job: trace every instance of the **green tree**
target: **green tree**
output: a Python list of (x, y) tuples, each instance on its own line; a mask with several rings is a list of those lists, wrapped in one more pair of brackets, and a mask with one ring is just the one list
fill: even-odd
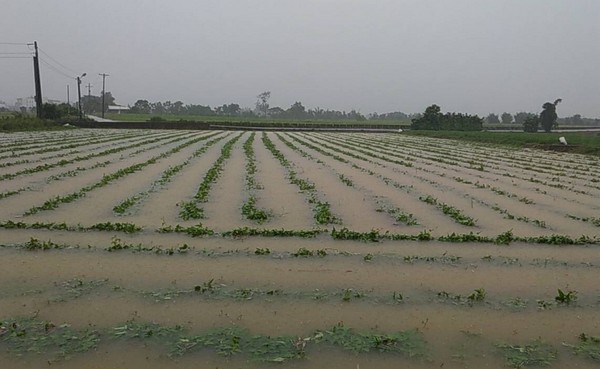
[[(102, 112), (102, 96), (87, 95), (82, 97), (81, 99), (83, 111), (86, 113), (98, 113)], [(109, 106), (115, 104), (115, 99), (109, 91), (104, 94), (104, 106), (106, 112)]]
[(183, 108), (182, 109), (182, 114), (192, 115), (207, 116), (211, 116), (215, 115), (215, 113), (210, 106), (198, 105), (190, 104), (192, 105), (187, 105)]
[(266, 117), (268, 113), (269, 105), (268, 100), (270, 99), (271, 93), (270, 91), (266, 91), (257, 95), (256, 109), (257, 113), (261, 114), (261, 115)]
[(177, 101), (175, 102), (174, 102), (171, 108), (170, 113), (175, 115), (179, 115), (184, 114), (184, 103), (181, 101)]
[(523, 128), (524, 132), (534, 133), (537, 132), (540, 124), (540, 118), (536, 116), (530, 116), (526, 118), (522, 124), (523, 124)]
[(460, 113), (450, 113), (442, 114), (440, 107), (436, 105), (432, 105), (426, 109), (422, 117), (412, 119), (411, 129), (420, 130), (444, 130), (467, 131), (480, 131), (483, 126), (483, 119), (475, 115), (473, 116)]
[(501, 120), (503, 124), (508, 124), (512, 123), (513, 119), (512, 115), (510, 113), (504, 112), (501, 116)]
[(579, 125), (583, 124), (582, 116), (580, 114), (576, 114), (571, 117), (570, 122), (571, 123), (575, 125)]
[(500, 123), (500, 120), (497, 114), (491, 113), (485, 118), (486, 123), (491, 124), (496, 124)]
[(130, 111), (133, 113), (144, 114), (149, 114), (152, 112), (152, 108), (148, 100), (144, 100), (140, 99), (135, 102)]
[(152, 103), (150, 104), (151, 108), (151, 112), (154, 114), (165, 114), (166, 112), (162, 102), (155, 102), (157, 103)]
[(545, 132), (550, 132), (557, 124), (557, 119), (558, 117), (556, 112), (556, 108), (557, 104), (563, 100), (558, 98), (554, 103), (547, 102), (543, 104), (543, 110), (540, 114), (540, 123)]
[(350, 119), (358, 121), (363, 121), (367, 120), (367, 118), (359, 112), (355, 111), (356, 110), (352, 110), (346, 115), (348, 115), (348, 119)]
[(303, 106), (301, 102), (295, 102), (289, 109), (285, 111), (285, 116), (292, 119), (305, 119), (307, 116), (306, 110), (304, 106)]
[(236, 116), (240, 115), (241, 111), (240, 105), (232, 103), (233, 104), (225, 104), (221, 106), (216, 108), (215, 111), (218, 115), (232, 116)]
[(412, 120), (411, 128), (415, 130), (441, 130), (441, 122), (443, 118), (443, 115), (439, 106), (435, 104), (427, 107), (422, 117), (418, 118)]
[(519, 112), (514, 115), (514, 120), (516, 124), (523, 124), (527, 118), (534, 116), (536, 116), (535, 114), (524, 112)]

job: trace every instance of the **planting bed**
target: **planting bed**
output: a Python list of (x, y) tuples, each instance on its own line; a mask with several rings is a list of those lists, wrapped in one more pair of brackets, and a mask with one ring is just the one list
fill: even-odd
[(302, 368), (493, 368), (537, 366), (591, 368), (600, 365), (600, 161), (598, 157), (530, 150), (517, 150), (449, 140), (366, 133), (106, 130), (81, 130), (0, 135), (0, 368), (109, 368), (287, 367)]

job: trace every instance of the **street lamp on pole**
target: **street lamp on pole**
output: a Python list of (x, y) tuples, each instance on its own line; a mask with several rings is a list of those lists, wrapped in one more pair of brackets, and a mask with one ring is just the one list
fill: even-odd
[(81, 99), (81, 88), (80, 90), (81, 82), (81, 78), (82, 78), (86, 76), (86, 73), (84, 73), (80, 76), (76, 77), (78, 89), (78, 99), (79, 115), (79, 119), (81, 120), (83, 116), (82, 112)]

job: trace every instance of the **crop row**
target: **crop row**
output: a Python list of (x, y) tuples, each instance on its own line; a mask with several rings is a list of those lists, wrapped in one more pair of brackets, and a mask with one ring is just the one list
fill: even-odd
[(78, 191), (64, 196), (58, 196), (46, 201), (43, 205), (30, 208), (24, 215), (30, 215), (38, 213), (40, 211), (51, 210), (57, 208), (60, 204), (73, 202), (74, 201), (85, 196), (88, 192), (105, 186), (112, 182), (128, 175), (139, 171), (149, 165), (154, 164), (159, 160), (167, 157), (183, 149), (184, 148), (204, 139), (203, 137), (199, 137), (184, 143), (159, 155), (153, 157), (144, 162), (132, 165), (107, 175), (104, 175), (101, 180), (93, 184), (84, 187)]
[[(545, 162), (541, 160), (532, 163), (532, 157), (521, 157), (512, 159), (506, 155), (499, 156), (491, 155), (487, 152), (477, 153), (477, 147), (470, 145), (463, 150), (455, 145), (447, 149), (440, 148), (440, 140), (433, 140), (434, 144), (429, 144), (424, 140), (420, 140), (410, 145), (411, 140), (401, 139), (383, 139), (375, 141), (368, 139), (364, 141), (368, 146), (383, 147), (379, 152), (384, 152), (389, 154), (406, 156), (408, 148), (414, 146), (415, 151), (408, 151), (412, 157), (428, 160), (427, 165), (457, 166), (466, 169), (474, 169), (480, 172), (490, 172), (494, 169), (501, 170), (500, 166), (510, 165), (511, 173), (501, 172), (496, 174), (506, 175), (523, 180), (529, 180), (533, 177), (528, 173), (520, 177), (516, 174), (515, 169), (520, 169), (537, 174), (547, 174), (551, 176), (552, 181), (558, 181), (560, 177), (566, 177), (568, 172), (570, 178), (581, 178), (575, 175), (590, 176), (590, 167), (577, 171), (574, 166), (564, 165), (558, 165), (554, 162)], [(558, 183), (552, 183), (548, 181), (542, 181), (546, 185), (557, 188), (564, 188), (565, 186)], [(476, 162), (474, 158), (478, 158), (485, 162), (486, 170), (481, 162)], [(454, 161), (447, 161), (450, 156)], [(422, 148), (426, 147), (427, 155)], [(402, 152), (397, 148), (402, 147)]]
[[(583, 235), (577, 238), (566, 235), (554, 234), (550, 235), (526, 237), (514, 235), (510, 230), (495, 236), (483, 236), (477, 233), (453, 233), (437, 237), (433, 237), (429, 231), (422, 231), (418, 234), (403, 234), (379, 231), (375, 229), (368, 232), (359, 232), (344, 228), (339, 229), (334, 228), (330, 231), (326, 229), (302, 230), (270, 229), (261, 229), (244, 227), (218, 233), (200, 224), (189, 227), (165, 225), (155, 231), (162, 233), (184, 233), (194, 236), (209, 236), (213, 235), (236, 238), (257, 236), (270, 237), (291, 237), (312, 238), (322, 233), (329, 233), (333, 240), (350, 240), (366, 242), (395, 241), (437, 241), (453, 243), (488, 243), (500, 245), (507, 245), (514, 243), (546, 244), (553, 245), (591, 245), (600, 244), (600, 240), (597, 236), (591, 237)], [(9, 229), (34, 229), (67, 230), (73, 231), (87, 229), (80, 226), (73, 227), (63, 223), (46, 223), (38, 222), (31, 224), (23, 222), (15, 222), (10, 220), (0, 223), (0, 228)], [(141, 231), (142, 227), (131, 225)]]
[[(158, 324), (131, 320), (107, 329), (89, 328), (77, 329), (66, 323), (56, 323), (32, 318), (5, 318), (1, 323), (0, 345), (6, 347), (6, 351), (18, 357), (28, 353), (44, 355), (48, 362), (68, 360), (71, 356), (97, 350), (100, 343), (117, 343), (127, 341), (141, 342), (145, 345), (162, 346), (171, 358), (208, 349), (223, 357), (244, 355), (256, 361), (279, 363), (308, 358), (310, 349), (316, 346), (335, 347), (356, 355), (372, 353), (400, 355), (411, 360), (428, 360), (431, 348), (420, 330), (408, 330), (390, 333), (356, 331), (340, 322), (333, 327), (312, 332), (308, 335), (281, 336), (259, 335), (237, 325), (214, 329), (200, 334), (191, 334), (183, 326), (163, 326)], [(517, 344), (498, 342), (489, 345), (486, 350), (505, 360), (505, 365), (515, 368), (527, 366), (547, 366), (558, 360), (559, 350), (539, 338), (529, 342)], [(576, 343), (564, 343), (563, 346), (569, 353), (597, 363), (600, 359), (600, 338), (581, 332)], [(484, 338), (470, 332), (463, 332), (472, 343), (475, 338), (480, 345), (485, 343)], [(197, 293), (205, 293), (201, 288)]]
[(199, 335), (190, 335), (182, 326), (164, 327), (154, 323), (145, 323), (131, 320), (119, 326), (101, 331), (89, 328), (80, 330), (73, 328), (68, 324), (56, 324), (31, 318), (16, 318), (3, 320), (0, 344), (7, 346), (8, 351), (18, 356), (28, 353), (35, 353), (54, 356), (47, 361), (67, 360), (70, 356), (96, 350), (101, 342), (141, 341), (147, 344), (162, 345), (167, 349), (170, 357), (178, 357), (189, 353), (210, 349), (220, 356), (227, 357), (243, 354), (257, 361), (278, 363), (307, 357), (306, 350), (308, 346), (325, 345), (336, 346), (353, 353), (383, 352), (400, 354), (408, 358), (418, 359), (423, 358), (428, 354), (427, 345), (421, 333), (413, 330), (386, 334), (369, 332), (359, 332), (340, 324), (325, 330), (318, 330), (306, 337), (290, 336), (266, 336), (254, 334), (248, 330), (237, 326), (215, 329)]
[[(351, 167), (360, 171), (379, 178), (382, 179), (382, 176), (377, 176), (377, 174), (371, 170), (360, 166), (336, 154), (335, 151), (332, 153), (321, 148), (319, 144), (313, 144), (299, 138), (295, 135), (289, 135), (294, 141), (311, 149), (323, 155), (328, 156), (339, 162), (350, 165)], [(396, 221), (403, 223), (409, 226), (418, 224), (418, 221), (414, 218), (413, 214), (407, 213), (398, 208), (386, 206), (385, 208), (379, 208), (375, 210), (379, 212), (384, 211), (395, 218)], [(343, 174), (338, 174), (340, 181), (350, 187), (354, 187), (353, 182)], [(369, 162), (375, 164), (368, 159), (361, 156), (352, 154), (348, 152), (344, 152), (345, 155), (348, 155), (354, 158)], [(385, 184), (389, 184), (390, 180), (385, 180)]]
[[(508, 219), (513, 219), (530, 223), (540, 227), (545, 228), (546, 226), (545, 222), (537, 219), (530, 219), (526, 216), (510, 214), (506, 209), (502, 209), (496, 205), (491, 205), (484, 201), (474, 197), (472, 197), (472, 201), (475, 201), (485, 206), (501, 213)], [(490, 190), (496, 194), (506, 196), (527, 204), (532, 204), (532, 200), (524, 196), (518, 197), (517, 195), (508, 193), (506, 190), (488, 185), (483, 185), (478, 182), (474, 183), (471, 181), (458, 177), (453, 177), (457, 182), (463, 184), (469, 184), (475, 186), (478, 188), (485, 188)], [(435, 186), (438, 184), (415, 173), (412, 177), (431, 184)], [(435, 173), (438, 178), (443, 179), (446, 175), (433, 172), (425, 168), (421, 168), (421, 170), (426, 172)], [(427, 198), (427, 196), (422, 197), (420, 199)], [(468, 221), (468, 218), (463, 220)]]
[(204, 212), (203, 208), (199, 207), (199, 204), (208, 200), (209, 193), (213, 183), (215, 183), (223, 169), (224, 162), (230, 157), (233, 146), (243, 134), (240, 134), (229, 141), (224, 145), (221, 151), (221, 155), (207, 172), (204, 177), (194, 197), (191, 201), (185, 201), (179, 204), (181, 208), (179, 215), (183, 220), (196, 219), (200, 219), (204, 218)]
[[(128, 243), (113, 235), (110, 246), (99, 250), (110, 252), (129, 251), (127, 252), (170, 256), (188, 254), (202, 257), (219, 258), (232, 256), (259, 257), (267, 256), (272, 259), (281, 260), (292, 258), (321, 258), (330, 257), (357, 258), (361, 259), (366, 263), (376, 265), (380, 262), (387, 264), (391, 261), (395, 261), (410, 265), (421, 264), (439, 264), (456, 266), (483, 263), (491, 265), (507, 267), (533, 267), (546, 268), (553, 267), (570, 268), (599, 269), (600, 265), (587, 262), (576, 263), (552, 258), (534, 258), (530, 260), (522, 260), (516, 257), (484, 255), (478, 259), (467, 259), (460, 256), (445, 253), (441, 255), (410, 255), (394, 254), (360, 253), (344, 251), (337, 249), (309, 249), (302, 247), (295, 251), (277, 251), (264, 247), (253, 250), (249, 249), (226, 250), (205, 248), (199, 249), (186, 243), (168, 247), (164, 247), (139, 243)], [(32, 237), (28, 242), (13, 244), (0, 244), (0, 248), (14, 248), (29, 251), (41, 251), (71, 249), (81, 249), (83, 246), (54, 242), (50, 240), (44, 241)], [(53, 229), (76, 231), (89, 231), (93, 230), (120, 231), (127, 233), (135, 233), (140, 231), (139, 227), (129, 223), (112, 223), (108, 222), (85, 227), (81, 226), (69, 227), (63, 224), (56, 224)], [(180, 227), (170, 228), (166, 227), (163, 233), (179, 232), (195, 236), (211, 234), (215, 235), (212, 231), (200, 226), (185, 228)], [(278, 230), (254, 230), (254, 236), (273, 237), (283, 237), (282, 233), (290, 236), (292, 231)], [(316, 230), (295, 233), (299, 237), (314, 237), (324, 232)], [(240, 237), (235, 230), (222, 233), (223, 236)], [(88, 245), (84, 249), (95, 252), (99, 248)], [(249, 231), (243, 233), (248, 236)], [(527, 304), (520, 304), (524, 308)]]
[[(388, 305), (402, 304), (404, 308), (411, 305), (445, 304), (470, 308), (475, 307), (495, 310), (523, 311), (527, 309), (541, 311), (570, 308), (583, 309), (596, 307), (592, 297), (582, 304), (582, 299), (577, 291), (558, 288), (556, 295), (529, 299), (517, 298), (492, 298), (483, 287), (464, 294), (458, 294), (445, 291), (414, 291), (414, 295), (408, 295), (395, 291), (384, 294), (375, 294), (371, 291), (363, 291), (351, 288), (342, 288), (316, 289), (308, 291), (297, 291), (278, 289), (266, 289), (246, 287), (233, 288), (213, 279), (187, 288), (173, 288), (157, 290), (141, 290), (129, 288), (122, 285), (110, 285), (108, 279), (87, 281), (77, 278), (60, 283), (55, 283), (51, 289), (36, 287), (36, 294), (44, 294), (48, 303), (64, 303), (101, 290), (104, 295), (112, 292), (121, 296), (125, 294), (150, 299), (154, 302), (171, 302), (175, 300), (217, 300), (221, 301), (226, 299), (243, 301), (256, 300), (272, 302), (276, 300), (288, 303), (292, 300), (300, 301), (305, 300), (334, 303), (339, 302), (364, 302)], [(11, 298), (9, 294), (4, 294), (2, 298)], [(172, 253), (187, 252), (179, 249)]]
[[(94, 140), (90, 140), (90, 138), (81, 138), (72, 142), (66, 143), (62, 141), (60, 146), (52, 145), (48, 147), (45, 146), (32, 151), (28, 151), (17, 154), (13, 151), (11, 155), (0, 156), (0, 160), (8, 158), (19, 158), (25, 156), (35, 155), (66, 150), (69, 149), (75, 149), (87, 146), (96, 145), (108, 142), (120, 141), (127, 138), (136, 137), (133, 133), (129, 133), (122, 135), (108, 138), (104, 137)], [(28, 163), (31, 161), (26, 159), (18, 162), (0, 164), (0, 168), (9, 166), (13, 166), (19, 164)], [(39, 158), (37, 161), (47, 160), (51, 157), (46, 157), (44, 158)]]
[[(165, 140), (160, 137), (149, 140), (147, 140), (130, 145), (113, 148), (97, 153), (93, 153), (83, 156), (79, 156), (72, 159), (63, 159), (57, 162), (44, 164), (31, 168), (24, 169), (14, 173), (8, 173), (0, 176), (0, 181), (9, 179), (9, 180), (25, 174), (30, 174), (49, 170), (50, 169), (67, 165), (73, 163), (113, 154), (137, 147)], [(170, 142), (174, 142), (181, 139), (177, 139)]]
[(255, 221), (260, 224), (268, 221), (271, 215), (269, 211), (262, 209), (256, 208), (256, 197), (257, 185), (255, 177), (257, 169), (256, 166), (256, 159), (253, 147), (255, 137), (255, 133), (253, 132), (246, 141), (243, 146), (244, 151), (246, 158), (246, 174), (245, 178), (246, 184), (246, 189), (249, 194), (248, 198), (242, 206), (242, 213), (247, 219)]
[[(157, 188), (163, 186), (171, 181), (172, 177), (174, 176), (190, 163), (193, 158), (201, 156), (214, 144), (223, 139), (223, 137), (220, 137), (207, 141), (204, 146), (197, 150), (188, 158), (180, 164), (169, 168), (163, 171), (162, 175), (151, 184), (149, 190), (140, 192), (124, 200), (113, 208), (113, 211), (117, 214), (124, 214), (132, 207), (137, 204), (143, 199), (149, 196), (150, 193), (156, 191)], [(217, 135), (217, 133), (205, 136), (200, 139), (202, 140), (207, 140)]]
[(316, 189), (314, 184), (304, 179), (298, 177), (296, 172), (293, 168), (292, 165), (277, 148), (264, 132), (262, 138), (263, 143), (265, 146), (287, 171), (290, 182), (298, 187), (301, 191), (307, 195), (309, 203), (313, 204), (314, 219), (319, 224), (325, 224), (338, 223), (340, 220), (335, 217), (331, 212), (329, 203), (320, 201), (317, 194)]

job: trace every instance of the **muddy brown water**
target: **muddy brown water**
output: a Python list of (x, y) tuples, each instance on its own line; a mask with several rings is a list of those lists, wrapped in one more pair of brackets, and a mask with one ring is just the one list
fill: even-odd
[[(0, 221), (58, 223), (87, 226), (102, 222), (131, 223), (144, 228), (138, 233), (0, 228), (0, 321), (24, 317), (103, 333), (96, 348), (61, 359), (53, 352), (12, 352), (4, 335), (0, 335), (0, 368), (196, 368), (200, 367), (255, 368), (275, 367), (298, 368), (507, 368), (498, 344), (523, 345), (539, 340), (550, 344), (558, 355), (551, 368), (593, 368), (599, 363), (574, 354), (568, 344), (576, 344), (581, 333), (600, 337), (600, 253), (597, 245), (544, 245), (529, 243), (494, 244), (403, 241), (366, 242), (333, 240), (327, 232), (313, 238), (193, 236), (157, 233), (160, 226), (201, 224), (220, 232), (242, 227), (296, 230), (347, 228), (363, 232), (376, 228), (381, 232), (416, 234), (427, 230), (435, 237), (453, 232), (494, 236), (511, 229), (519, 236), (538, 236), (559, 233), (573, 238), (598, 236), (598, 229), (589, 221), (572, 218), (600, 215), (600, 191), (586, 183), (584, 174), (568, 180), (588, 193), (579, 195), (566, 188), (548, 187), (543, 195), (524, 179), (510, 181), (502, 174), (509, 165), (495, 164), (496, 169), (483, 173), (462, 168), (459, 175), (469, 182), (488, 181), (501, 189), (535, 201), (528, 204), (486, 189), (473, 190), (465, 183), (452, 182), (453, 171), (434, 161), (416, 159), (417, 172), (376, 157), (370, 163), (339, 153), (355, 166), (296, 143), (312, 160), (282, 143), (273, 132), (267, 134), (301, 177), (315, 184), (317, 193), (340, 219), (338, 224), (318, 225), (313, 218), (313, 203), (288, 179), (289, 173), (268, 151), (257, 134), (254, 144), (256, 156), (257, 205), (271, 210), (271, 219), (260, 225), (243, 217), (241, 208), (248, 195), (245, 188), (245, 157), (242, 146), (251, 133), (243, 133), (211, 188), (205, 208), (206, 219), (183, 221), (178, 216), (178, 203), (190, 200), (231, 134), (191, 162), (164, 186), (155, 189), (127, 215), (118, 216), (110, 211), (119, 201), (148, 189), (164, 171), (188, 158), (203, 142), (91, 192), (83, 198), (31, 216), (22, 215), (30, 208), (57, 196), (63, 196), (100, 179), (103, 175), (169, 150), (177, 144), (158, 146), (105, 168), (85, 169), (80, 175), (46, 183), (43, 179), (62, 170), (44, 171), (0, 183), (2, 193), (25, 185), (33, 188), (0, 200)], [(209, 348), (172, 358), (164, 341), (116, 340), (113, 331), (129, 321), (160, 324), (165, 327), (180, 325), (191, 335), (229, 327), (242, 327), (253, 335), (309, 338), (340, 323), (362, 333), (381, 334), (417, 330), (426, 342), (427, 357), (415, 358), (376, 351), (357, 354), (331, 345), (307, 341), (306, 357), (279, 364), (263, 362), (244, 353), (225, 358)], [(475, 227), (460, 226), (438, 209), (418, 200), (424, 194), (431, 194), (478, 220)], [(419, 150), (419, 139), (406, 138), (408, 147), (423, 156), (436, 157), (435, 146), (449, 152), (455, 148), (445, 140), (429, 140)], [(401, 225), (380, 207), (384, 204), (418, 216), (418, 226)], [(547, 222), (547, 229), (506, 217), (488, 207), (495, 206)], [(402, 144), (401, 135), (344, 135), (348, 141), (375, 143), (386, 140)], [(333, 134), (302, 133), (296, 136), (334, 146), (341, 139)], [(584, 156), (560, 154), (563, 163), (587, 165), (594, 171), (598, 162)], [(28, 251), (21, 247), (35, 240), (63, 245), (62, 249)], [(155, 251), (108, 251), (115, 242), (146, 247)], [(557, 303), (558, 289), (575, 292), (578, 299), (570, 304)], [(523, 178), (547, 170), (533, 163), (518, 172)], [(28, 135), (24, 147), (49, 138), (41, 133)], [(73, 131), (72, 140), (95, 134), (92, 130)], [(395, 187), (381, 177), (413, 186), (408, 190)], [(214, 285), (214, 293), (199, 293), (194, 289)], [(342, 174), (354, 182), (352, 188), (338, 180)], [(477, 156), (494, 148), (472, 147)], [(186, 253), (165, 254), (186, 244)], [(313, 251), (313, 256), (293, 255), (303, 250)], [(102, 157), (78, 165), (88, 168)], [(475, 298), (476, 289), (485, 292), (480, 301)], [(468, 154), (463, 148), (456, 148), (458, 157)], [(256, 250), (269, 250), (269, 255), (256, 255)], [(511, 157), (534, 155), (516, 152)], [(133, 137), (123, 136), (123, 146)], [(0, 168), (0, 175), (13, 170)], [(503, 156), (492, 155), (495, 163)]]

